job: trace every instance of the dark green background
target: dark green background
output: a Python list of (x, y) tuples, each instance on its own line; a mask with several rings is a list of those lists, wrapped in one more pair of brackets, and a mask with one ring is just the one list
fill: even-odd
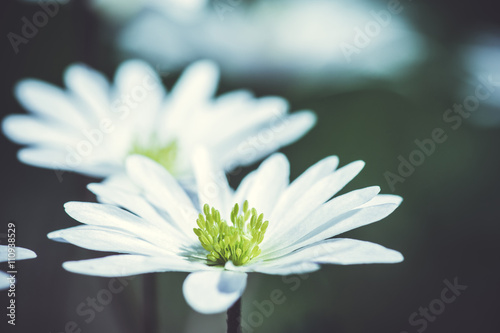
[[(429, 138), (434, 128), (444, 128), (448, 137), (403, 184), (397, 183), (394, 193), (405, 197), (402, 206), (383, 221), (349, 232), (345, 236), (379, 243), (404, 253), (405, 262), (394, 265), (328, 266), (299, 280), (284, 280), (279, 276), (251, 275), (243, 303), (243, 319), (258, 310), (253, 303), (267, 300), (273, 290), (280, 289), (286, 298), (255, 332), (333, 332), (337, 333), (378, 332), (418, 332), (408, 321), (410, 315), (440, 296), (444, 286), (443, 280), (456, 278), (469, 287), (430, 324), (424, 332), (498, 332), (499, 289), (500, 173), (500, 128), (483, 128), (466, 121), (455, 131), (442, 121), (444, 111), (465, 97), (460, 90), (465, 71), (460, 65), (458, 47), (471, 33), (482, 28), (500, 28), (499, 5), (493, 1), (416, 1), (405, 7), (407, 16), (435, 47), (428, 58), (406, 77), (390, 82), (366, 82), (342, 94), (325, 84), (315, 85), (311, 82), (291, 82), (275, 87), (222, 78), (220, 92), (243, 87), (252, 89), (257, 95), (278, 94), (287, 98), (293, 110), (308, 108), (317, 112), (319, 121), (316, 127), (299, 142), (282, 150), (290, 158), (293, 178), (319, 159), (332, 154), (339, 155), (342, 165), (359, 158), (367, 162), (365, 169), (344, 191), (371, 185), (381, 185), (383, 193), (392, 193), (384, 177), (386, 171), (397, 172), (399, 154), (407, 157), (416, 148), (414, 140)], [(70, 173), (65, 174), (61, 184), (53, 171), (22, 165), (16, 158), (17, 146), (0, 135), (2, 158), (0, 233), (5, 233), (10, 220), (17, 223), (17, 244), (35, 250), (38, 259), (19, 263), (16, 328), (6, 326), (5, 310), (0, 310), (0, 327), (7, 327), (8, 332), (64, 332), (66, 322), (75, 321), (83, 332), (142, 332), (141, 277), (137, 277), (88, 325), (76, 312), (77, 306), (107, 286), (109, 280), (72, 274), (60, 268), (63, 261), (102, 255), (69, 245), (52, 242), (45, 237), (48, 232), (77, 224), (63, 212), (62, 203), (73, 200), (95, 200), (84, 186), (94, 180)], [(99, 30), (100, 23), (79, 3), (66, 5), (16, 56), (6, 36), (9, 31), (20, 31), (22, 17), (33, 15), (39, 8), (11, 0), (4, 2), (1, 16), (2, 52), (2, 115), (25, 112), (12, 96), (14, 82), (25, 77), (34, 77), (60, 85), (63, 68), (76, 61), (83, 61), (110, 76), (121, 61), (114, 55), (110, 38), (114, 32)], [(204, 316), (195, 314), (184, 301), (181, 288), (185, 273), (157, 273), (160, 324), (161, 332), (188, 332), (187, 327), (202, 326), (190, 332), (212, 332), (211, 327), (224, 327), (224, 316)], [(233, 186), (252, 168), (247, 168), (230, 178)], [(170, 88), (178, 74), (166, 77), (165, 84)], [(5, 309), (7, 298), (1, 291), (0, 309)], [(290, 288), (300, 281), (296, 291)]]

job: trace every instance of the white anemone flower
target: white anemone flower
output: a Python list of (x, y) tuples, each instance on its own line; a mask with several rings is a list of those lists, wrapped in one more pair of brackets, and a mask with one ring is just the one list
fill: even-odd
[[(31, 250), (25, 248), (19, 247), (10, 247), (7, 245), (0, 245), (0, 262), (8, 262), (12, 260), (16, 261), (21, 260), (36, 258), (37, 257), (36, 253)], [(11, 283), (12, 278), (10, 274), (0, 271), (0, 290), (7, 289)], [(10, 270), (16, 270), (14, 269), (9, 269)]]
[[(500, 40), (498, 31), (486, 31), (473, 36), (473, 38), (466, 44), (462, 48), (460, 56), (466, 71), (466, 76), (460, 92), (463, 102), (461, 116), (475, 124), (482, 127), (496, 127), (500, 126), (500, 95), (498, 91), (500, 87), (500, 53)], [(474, 112), (479, 108), (481, 112)]]
[(228, 171), (240, 165), (249, 165), (278, 149), (299, 139), (314, 125), (316, 118), (312, 112), (305, 111), (288, 114), (288, 102), (280, 97), (271, 96), (256, 98), (248, 91), (240, 90), (229, 92), (215, 98), (219, 74), (218, 67), (210, 61), (198, 61), (185, 70), (168, 95), (157, 74), (147, 63), (137, 60), (129, 60), (120, 65), (115, 76), (114, 85), (110, 84), (102, 74), (81, 64), (75, 64), (68, 67), (64, 74), (66, 90), (35, 79), (23, 79), (15, 88), (15, 94), (21, 105), (32, 113), (28, 115), (8, 115), (3, 122), (3, 131), (12, 141), (30, 146), (19, 151), (18, 157), (21, 162), (40, 167), (54, 169), (61, 181), (64, 170), (72, 171), (95, 177), (106, 177), (123, 172), (125, 158), (132, 154), (141, 154), (156, 160), (180, 179), (193, 179), (190, 157), (195, 146), (203, 144), (219, 163), (218, 167)]
[[(114, 22), (121, 22), (132, 18), (144, 11), (156, 11), (160, 12), (164, 15), (173, 19), (182, 21), (194, 19), (204, 12), (208, 4), (208, 0), (129, 0), (125, 1), (117, 0), (91, 0), (87, 3), (92, 9), (106, 18)], [(58, 9), (58, 5), (65, 5), (72, 0), (58, 0), (51, 5)], [(39, 3), (42, 1), (36, 0), (23, 0), (28, 3)], [(54, 11), (57, 9), (51, 9)]]
[(404, 76), (424, 60), (428, 53), (428, 41), (418, 33), (406, 17), (406, 8), (404, 3), (379, 3), (363, 0), (334, 1), (324, 0), (282, 0), (274, 1), (262, 0), (249, 3), (238, 1), (213, 1), (212, 11), (207, 11), (197, 19), (189, 22), (180, 22), (173, 20), (160, 11), (143, 12), (125, 25), (117, 39), (120, 47), (129, 53), (162, 65), (165, 68), (178, 68), (201, 56), (217, 60), (225, 74), (237, 79), (246, 78), (265, 85), (270, 82), (281, 85), (284, 79), (288, 81), (328, 84), (328, 88), (346, 89), (346, 85), (357, 85), (373, 78), (392, 79)]
[(126, 1), (114, 0), (91, 0), (91, 5), (94, 9), (108, 18), (119, 21), (130, 19), (144, 10), (149, 10), (158, 11), (171, 18), (182, 21), (196, 18), (203, 12), (207, 5), (208, 1), (206, 0), (130, 0)]
[(132, 156), (127, 159), (127, 173), (131, 180), (142, 189), (142, 196), (104, 184), (90, 184), (88, 189), (113, 204), (70, 202), (65, 204), (66, 213), (83, 225), (55, 231), (47, 235), (50, 239), (68, 242), (90, 250), (118, 252), (122, 254), (93, 259), (64, 262), (63, 267), (70, 272), (105, 277), (125, 276), (153, 272), (181, 271), (190, 272), (183, 285), (183, 293), (189, 305), (198, 312), (207, 314), (225, 311), (240, 298), (246, 286), (247, 274), (252, 272), (277, 275), (299, 274), (318, 270), (321, 264), (342, 264), (397, 263), (404, 259), (400, 253), (377, 244), (358, 240), (332, 237), (347, 231), (379, 220), (389, 215), (402, 201), (401, 197), (393, 195), (379, 195), (379, 186), (374, 186), (352, 191), (330, 199), (363, 169), (364, 162), (358, 160), (337, 170), (338, 158), (334, 155), (317, 162), (289, 185), (289, 162), (284, 155), (277, 153), (266, 159), (258, 169), (246, 176), (235, 191), (230, 188), (222, 170), (215, 168), (205, 150), (199, 150), (193, 156), (200, 204), (194, 204), (173, 176), (155, 162), (142, 156)]

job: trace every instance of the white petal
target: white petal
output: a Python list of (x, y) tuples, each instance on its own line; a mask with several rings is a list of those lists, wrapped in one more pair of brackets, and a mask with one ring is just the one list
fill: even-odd
[(168, 199), (171, 199), (181, 205), (186, 206), (185, 209), (195, 210), (190, 199), (178, 182), (164, 167), (152, 160), (142, 155), (134, 155), (128, 157), (126, 161), (126, 168), (128, 176), (145, 192), (154, 196), (153, 201), (160, 206)]
[[(213, 96), (217, 88), (219, 73), (218, 67), (212, 61), (198, 61), (185, 69), (173, 88), (169, 96), (170, 98), (167, 105), (168, 111), (168, 118), (166, 121), (171, 124), (175, 124), (179, 126), (190, 122), (193, 111), (208, 102)], [(183, 131), (183, 128), (177, 128), (177, 131)]]
[(197, 148), (192, 157), (192, 162), (195, 174), (198, 190), (199, 203), (202, 208), (205, 203), (218, 210), (223, 218), (227, 220), (231, 209), (234, 204), (231, 200), (232, 198), (232, 191), (229, 186), (225, 173), (221, 170), (217, 170), (212, 161), (211, 158), (206, 150), (202, 148)]
[(107, 228), (94, 226), (83, 225), (56, 231), (48, 234), (48, 238), (58, 240), (62, 239), (70, 243), (80, 247), (96, 251), (116, 252), (123, 253), (148, 255), (155, 256), (159, 256), (163, 255), (167, 256), (171, 255), (168, 251), (143, 240), (131, 234), (118, 231)]
[(282, 192), (288, 186), (290, 168), (288, 160), (283, 154), (278, 153), (272, 155), (263, 162), (256, 171), (253, 176), (252, 186), (248, 190), (246, 199), (248, 200), (250, 207), (256, 208), (257, 212), (264, 214), (265, 219), (269, 219), (273, 208)]
[(259, 266), (253, 269), (253, 271), (265, 274), (276, 275), (282, 275), (301, 274), (308, 273), (316, 271), (320, 269), (320, 265), (310, 262), (302, 262), (300, 263), (284, 266), (273, 265)]
[(378, 244), (367, 242), (353, 240), (349, 240), (357, 243), (352, 248), (342, 253), (335, 253), (331, 255), (326, 255), (316, 259), (315, 262), (322, 264), (338, 264), (342, 265), (361, 264), (386, 263), (398, 263), (403, 261), (404, 259), (403, 255), (399, 252), (391, 249), (386, 248)]
[[(315, 243), (328, 238), (333, 237), (344, 232), (363, 226), (380, 220), (391, 214), (399, 205), (400, 201), (398, 202), (393, 202), (378, 204), (372, 206), (368, 206), (368, 203), (361, 207), (338, 216), (312, 231), (308, 234), (303, 236), (300, 240), (291, 245), (290, 249), (287, 250), (295, 249)], [(391, 196), (390, 200), (395, 201), (397, 196)], [(376, 199), (377, 202), (380, 199)]]
[(266, 258), (269, 257), (265, 254), (267, 247), (272, 246), (264, 244), (276, 244), (277, 249), (282, 249), (295, 242), (311, 232), (317, 228), (330, 221), (334, 218), (351, 210), (357, 208), (376, 197), (380, 189), (378, 186), (373, 186), (362, 189), (355, 190), (334, 198), (319, 207), (299, 223), (294, 225), (290, 224), (282, 223), (279, 229), (279, 233), (273, 233), (268, 242), (262, 244), (261, 248), (263, 252), (262, 256)]
[[(130, 108), (130, 116), (126, 117), (122, 114), (121, 121), (133, 122), (135, 132), (140, 134), (143, 133), (150, 140), (151, 130), (157, 127), (159, 116), (160, 107), (165, 95), (165, 90), (162, 84), (161, 79), (154, 70), (146, 63), (140, 60), (128, 60), (120, 65), (116, 72), (115, 79), (115, 96), (121, 100), (122, 104), (127, 104)], [(123, 100), (124, 96), (129, 96), (128, 100)]]
[(219, 158), (223, 166), (249, 165), (284, 146), (293, 143), (307, 133), (316, 122), (316, 116), (311, 111), (301, 111), (285, 117), (276, 124), (272, 124), (263, 128), (257, 133), (250, 136), (246, 134), (238, 137), (233, 137), (231, 141), (227, 142), (228, 146), (218, 146), (216, 150), (228, 152)]
[(281, 219), (282, 215), (290, 209), (291, 204), (293, 204), (311, 187), (318, 181), (334, 171), (338, 165), (339, 161), (338, 156), (331, 156), (326, 158), (325, 158), (310, 167), (295, 180), (290, 184), (280, 197), (274, 208), (269, 220), (274, 222), (268, 228), (269, 231), (277, 228), (281, 228), (287, 222)]
[(198, 216), (198, 212), (194, 207), (192, 201), (173, 176), (162, 166), (146, 157), (138, 155), (127, 157), (126, 164), (127, 173), (137, 186), (141, 187), (148, 200), (161, 209), (165, 210), (173, 218), (170, 222), (174, 224), (190, 238), (194, 235), (192, 228), (196, 226), (196, 220)]
[(217, 271), (208, 271), (196, 272), (188, 275), (183, 284), (183, 293), (188, 304), (195, 310), (204, 314), (212, 314), (222, 312), (227, 310), (240, 298), (244, 291), (246, 286), (247, 277), (247, 273), (219, 270)]
[[(21, 247), (16, 246), (15, 249), (15, 260), (22, 260), (35, 258), (37, 257), (36, 253), (31, 250)], [(0, 262), (7, 262), (9, 258), (8, 255), (9, 251), (9, 247), (6, 245), (0, 245)]]
[[(122, 172), (116, 172), (111, 175), (103, 180), (100, 184), (108, 188), (118, 189), (126, 192), (138, 194), (141, 192), (140, 188), (131, 180), (124, 171)], [(94, 191), (90, 187), (89, 190)]]
[(8, 279), (10, 278), (10, 275), (2, 271), (0, 271), (0, 290), (6, 289), (9, 287), (10, 283)]
[(192, 64), (184, 70), (180, 78), (179, 78), (171, 92), (173, 98), (176, 102), (185, 104), (186, 106), (192, 103), (199, 103), (211, 99), (216, 91), (219, 78), (219, 70), (216, 64), (210, 61), (202, 60)]
[(67, 68), (64, 74), (64, 79), (66, 84), (75, 94), (75, 98), (79, 98), (80, 102), (86, 105), (88, 111), (93, 113), (94, 119), (101, 120), (109, 117), (110, 113), (110, 104), (109, 85), (105, 77), (100, 73), (82, 64), (73, 64)]
[[(280, 97), (264, 97), (256, 100), (255, 99), (248, 101), (244, 107), (240, 106), (234, 106), (221, 116), (217, 109), (206, 113), (207, 120), (213, 119), (220, 124), (213, 123), (211, 127), (208, 123), (206, 128), (210, 135), (210, 142), (215, 145), (222, 147), (226, 146), (227, 144), (234, 145), (235, 138), (241, 137), (245, 138), (258, 133), (261, 129), (269, 127), (284, 117), (289, 105), (286, 100)], [(213, 131), (213, 128), (222, 125), (223, 130)]]
[(161, 272), (178, 271), (189, 272), (201, 269), (208, 266), (200, 264), (178, 259), (158, 257), (153, 257), (138, 255), (114, 255), (101, 258), (76, 261), (63, 262), (63, 268), (71, 272), (80, 274), (107, 277), (127, 276), (148, 273)]
[(93, 177), (103, 177), (117, 171), (117, 167), (113, 165), (103, 164), (89, 164), (79, 157), (61, 149), (41, 148), (23, 148), (18, 153), (18, 158), (22, 163), (50, 169), (55, 169), (55, 173), (62, 176), (63, 172), (61, 170), (75, 171)]
[(161, 83), (161, 79), (153, 68), (147, 63), (141, 60), (129, 60), (122, 63), (116, 71), (114, 83), (117, 89), (123, 93), (131, 93), (134, 88), (141, 86), (148, 87), (152, 91), (157, 89), (162, 90), (164, 89)]
[(257, 118), (261, 118), (265, 115), (254, 115), (254, 111), (256, 107), (257, 101), (248, 91), (235, 91), (228, 93), (197, 108), (193, 112), (186, 125), (190, 126), (190, 130), (186, 130), (178, 131), (177, 134), (181, 141), (188, 142), (194, 147), (202, 142), (205, 147), (209, 148), (214, 159), (219, 161), (230, 147), (240, 142), (235, 139), (241, 137), (246, 137), (253, 134), (264, 125), (256, 127), (250, 123)]
[(368, 207), (377, 205), (388, 204), (393, 204), (398, 206), (402, 203), (403, 199), (403, 198), (397, 195), (385, 194), (380, 194), (378, 195), (368, 202), (359, 207)]
[(36, 253), (34, 251), (24, 248), (20, 247), (16, 247), (16, 260), (32, 259), (37, 257)]
[(23, 107), (43, 118), (47, 118), (63, 124), (67, 127), (71, 126), (75, 128), (81, 128), (82, 124), (87, 124), (90, 118), (88, 114), (82, 114), (77, 103), (69, 97), (67, 93), (59, 88), (45, 82), (33, 79), (26, 79), (19, 82), (15, 88), (15, 95)]
[(241, 116), (240, 110), (249, 111), (249, 106), (253, 106), (255, 102), (254, 95), (250, 91), (241, 89), (241, 90), (230, 91), (219, 96), (213, 101), (211, 113), (219, 120), (228, 117), (232, 117), (235, 113)]
[(59, 149), (41, 148), (25, 148), (18, 151), (18, 159), (22, 162), (26, 164), (47, 168), (52, 169), (67, 170), (80, 165), (77, 163), (71, 165), (66, 162), (67, 153)]
[(75, 146), (78, 141), (78, 134), (70, 132), (65, 128), (63, 128), (54, 123), (51, 123), (45, 120), (37, 119), (35, 117), (26, 115), (9, 115), (2, 121), (2, 129), (6, 136), (13, 141), (22, 144), (50, 145), (55, 146), (61, 146), (68, 145)]
[(256, 173), (256, 169), (244, 177), (241, 181), (239, 185), (234, 194), (233, 200), (235, 203), (239, 203), (243, 202), (247, 199), (248, 195), (248, 193), (252, 187), (253, 186), (254, 178)]
[(388, 249), (378, 244), (351, 239), (332, 239), (320, 242), (286, 255), (280, 258), (270, 260), (269, 264), (279, 266), (283, 265), (286, 266), (303, 262), (307, 262), (348, 265), (353, 264), (388, 263), (395, 263), (403, 261), (403, 256), (398, 252), (394, 250)]
[[(296, 226), (313, 212), (318, 209), (318, 207), (329, 199), (339, 191), (360, 172), (364, 165), (364, 161), (356, 161), (339, 169), (332, 174), (329, 175), (318, 181), (304, 192), (295, 202), (289, 202), (287, 206), (289, 210), (281, 216), (280, 221), (286, 222), (289, 228), (293, 228)], [(267, 237), (266, 243), (273, 240), (271, 237)], [(277, 226), (272, 232), (280, 230)], [(273, 224), (271, 220), (269, 224)]]
[(172, 251), (176, 250), (179, 251), (180, 245), (192, 245), (190, 244), (185, 244), (185, 240), (172, 234), (166, 233), (159, 229), (153, 224), (141, 218), (115, 206), (103, 204), (76, 202), (69, 202), (64, 205), (66, 211), (71, 217), (80, 222), (91, 225), (106, 227), (135, 235), (160, 247), (166, 248)]
[(184, 237), (184, 235), (178, 228), (174, 227), (167, 223), (156, 209), (138, 193), (131, 192), (123, 189), (114, 187), (108, 184), (98, 184), (94, 183), (87, 185), (88, 189), (98, 196), (99, 201), (121, 207), (141, 217), (165, 232), (173, 235), (176, 237)]

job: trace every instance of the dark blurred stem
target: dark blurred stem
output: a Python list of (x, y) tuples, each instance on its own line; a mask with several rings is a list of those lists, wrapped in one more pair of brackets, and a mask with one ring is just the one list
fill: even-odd
[(155, 333), (159, 330), (157, 329), (158, 321), (156, 305), (157, 307), (156, 281), (156, 274), (147, 274), (143, 276), (143, 302), (144, 300), (143, 308), (144, 328), (143, 333)]
[(227, 314), (227, 333), (241, 333), (241, 298), (240, 298), (228, 309)]

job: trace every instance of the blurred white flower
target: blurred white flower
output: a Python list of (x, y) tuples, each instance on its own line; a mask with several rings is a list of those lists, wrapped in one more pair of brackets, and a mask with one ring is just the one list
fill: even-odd
[(7, 137), (16, 142), (31, 145), (19, 151), (18, 157), (23, 163), (56, 170), (59, 178), (67, 170), (97, 177), (105, 177), (118, 174), (123, 171), (125, 158), (132, 154), (142, 154), (156, 160), (177, 177), (188, 181), (193, 177), (190, 157), (195, 146), (204, 145), (219, 163), (218, 168), (229, 171), (240, 165), (251, 164), (283, 146), (291, 143), (303, 136), (315, 123), (315, 115), (308, 110), (289, 115), (287, 101), (279, 97), (254, 98), (250, 92), (243, 90), (230, 92), (214, 98), (218, 82), (218, 67), (210, 61), (198, 61), (186, 69), (169, 94), (165, 90), (158, 75), (145, 62), (133, 60), (123, 63), (117, 70), (114, 85), (110, 85), (102, 74), (82, 65), (71, 65), (66, 71), (63, 77), (68, 90), (63, 90), (50, 84), (34, 79), (25, 79), (16, 86), (15, 93), (20, 103), (33, 114), (27, 115), (8, 115), (3, 122), (3, 130)]
[(143, 10), (152, 10), (157, 11), (170, 18), (183, 20), (196, 18), (206, 7), (209, 0), (129, 0), (125, 1), (119, 0), (91, 0), (91, 6), (100, 13), (113, 20), (117, 20), (119, 21), (129, 19)]
[(344, 87), (346, 83), (374, 77), (388, 77), (404, 75), (405, 71), (426, 55), (426, 44), (421, 36), (405, 20), (403, 2), (397, 6), (381, 5), (365, 1), (337, 1), (315, 0), (310, 1), (283, 0), (279, 1), (258, 1), (250, 5), (234, 1), (216, 1), (210, 10), (196, 20), (188, 23), (174, 22), (160, 12), (144, 12), (124, 28), (119, 41), (123, 49), (161, 64), (165, 67), (176, 68), (201, 57), (208, 57), (218, 61), (226, 75), (250, 77), (260, 81), (277, 83), (285, 77), (302, 78), (311, 78)]
[[(194, 19), (205, 10), (208, 4), (209, 0), (129, 0), (125, 1), (121, 0), (91, 0), (85, 5), (89, 5), (91, 9), (95, 11), (99, 14), (113, 22), (120, 22), (125, 21), (134, 17), (143, 11), (150, 10), (160, 12), (171, 19), (178, 20), (185, 20)], [(66, 4), (74, 0), (51, 0), (56, 4)], [(31, 0), (22, 0), (28, 3), (35, 3), (39, 4), (51, 1)]]
[(474, 100), (470, 105), (463, 105), (466, 110), (478, 105), (470, 112), (470, 116), (464, 116), (470, 121), (480, 126), (489, 127), (495, 127), (500, 126), (500, 34), (491, 32), (484, 32), (476, 35), (466, 44), (462, 47), (460, 56), (466, 72), (466, 78), (460, 94)]
[(132, 156), (127, 159), (127, 176), (142, 190), (143, 196), (103, 184), (90, 184), (88, 189), (111, 204), (70, 202), (65, 205), (66, 213), (84, 225), (52, 232), (47, 236), (51, 239), (68, 242), (90, 250), (118, 252), (123, 254), (88, 260), (64, 262), (63, 267), (70, 272), (107, 277), (124, 276), (154, 272), (177, 271), (191, 272), (184, 282), (183, 291), (187, 302), (198, 312), (210, 314), (225, 311), (243, 294), (248, 272), (280, 275), (299, 274), (318, 270), (321, 264), (342, 264), (395, 263), (402, 261), (404, 257), (398, 252), (373, 243), (351, 239), (331, 237), (385, 218), (397, 208), (402, 201), (401, 197), (393, 195), (378, 195), (379, 187), (373, 186), (353, 191), (330, 199), (358, 174), (365, 164), (359, 160), (337, 170), (338, 158), (333, 156), (320, 160), (289, 185), (289, 162), (283, 154), (275, 154), (265, 160), (259, 168), (244, 178), (235, 192), (229, 186), (223, 171), (213, 164), (205, 150), (197, 150), (193, 156), (199, 205), (193, 203), (176, 180), (160, 165), (142, 156)]
[[(8, 262), (10, 259), (15, 261), (36, 258), (36, 253), (28, 249), (20, 247), (10, 247), (10, 249), (8, 245), (0, 245), (0, 262)], [(4, 272), (0, 270), (0, 290), (7, 289), (11, 283), (12, 279), (11, 275)]]

